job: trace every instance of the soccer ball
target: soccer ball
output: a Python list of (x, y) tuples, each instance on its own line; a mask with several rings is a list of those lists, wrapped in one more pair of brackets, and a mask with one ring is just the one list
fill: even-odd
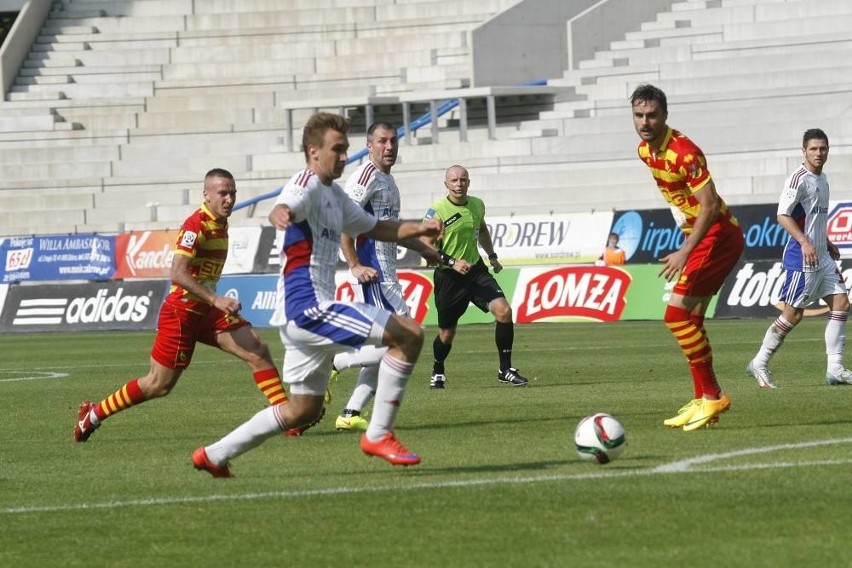
[(585, 460), (594, 461), (600, 464), (605, 464), (617, 458), (622, 452), (626, 445), (625, 431), (621, 423), (612, 416), (606, 413), (596, 413), (582, 419), (577, 426), (574, 436), (575, 444), (578, 455)]

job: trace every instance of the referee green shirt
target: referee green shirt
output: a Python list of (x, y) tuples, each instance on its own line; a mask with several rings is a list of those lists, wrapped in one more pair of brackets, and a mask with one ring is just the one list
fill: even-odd
[(481, 257), (478, 248), (478, 242), (480, 229), (484, 221), (485, 211), (484, 203), (481, 199), (468, 195), (466, 204), (462, 205), (455, 204), (445, 197), (433, 203), (426, 213), (425, 219), (439, 218), (442, 222), (444, 231), (443, 236), (437, 243), (437, 247), (444, 253), (456, 259), (463, 259), (473, 265), (480, 261)]

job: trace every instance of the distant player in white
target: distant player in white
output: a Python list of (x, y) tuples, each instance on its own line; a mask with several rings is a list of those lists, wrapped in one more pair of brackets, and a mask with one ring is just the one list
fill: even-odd
[(843, 367), (843, 357), (849, 301), (843, 278), (835, 263), (840, 257), (839, 249), (827, 239), (827, 217), (829, 202), (829, 184), (822, 170), (830, 151), (826, 134), (821, 129), (809, 129), (804, 133), (802, 150), (805, 161), (787, 180), (780, 198), (778, 210), (778, 222), (790, 235), (783, 254), (783, 266), (786, 271), (780, 299), (785, 303), (782, 313), (767, 330), (761, 348), (746, 370), (763, 388), (775, 388), (773, 377), (767, 365), (782, 344), (786, 335), (801, 321), (805, 307), (823, 299), (830, 309), (825, 330), (827, 360), (826, 381), (829, 385), (852, 384), (852, 372)]
[(346, 164), (348, 145), (348, 123), (342, 116), (318, 112), (307, 121), (302, 135), (307, 168), (293, 176), (281, 192), (269, 217), (270, 222), (280, 230), (281, 268), (276, 309), (270, 323), (277, 325), (285, 350), (283, 375), (291, 387), (289, 400), (260, 412), (214, 444), (196, 449), (192, 457), (195, 467), (209, 472), (215, 477), (231, 477), (228, 462), (282, 431), (310, 424), (320, 415), (335, 352), (367, 345), (388, 347), (379, 367), (376, 401), (369, 427), (361, 438), (361, 449), (366, 454), (380, 457), (393, 464), (412, 465), (420, 463), (420, 457), (406, 448), (394, 435), (393, 426), (402, 401), (405, 388), (423, 344), (423, 331), (416, 321), (367, 304), (335, 301), (335, 267), (342, 231), (390, 241), (441, 234), (441, 226), (435, 222), (399, 222), (377, 219), (356, 205), (333, 180), (339, 178)]
[[(380, 220), (399, 220), (401, 205), (400, 192), (390, 171), (398, 158), (399, 142), (396, 128), (389, 123), (379, 122), (368, 127), (366, 144), (369, 158), (350, 175), (345, 186), (345, 192), (355, 203)], [(399, 315), (408, 316), (409, 312), (397, 274), (397, 243), (380, 241), (361, 235), (355, 238), (343, 233), (340, 248), (353, 276), (357, 283), (354, 287), (357, 300), (387, 309)], [(360, 414), (376, 392), (379, 364), (386, 349), (366, 346), (358, 350), (335, 355), (333, 367), (335, 374), (351, 367), (361, 367), (358, 381), (349, 400), (335, 423), (337, 430), (365, 430), (369, 424)], [(426, 246), (417, 238), (398, 243), (421, 253), (432, 264), (440, 260), (437, 250)]]

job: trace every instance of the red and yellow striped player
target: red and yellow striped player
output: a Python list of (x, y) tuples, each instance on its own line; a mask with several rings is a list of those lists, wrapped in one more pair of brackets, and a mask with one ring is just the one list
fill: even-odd
[(645, 84), (638, 87), (631, 96), (632, 112), (634, 127), (642, 140), (638, 148), (639, 157), (650, 169), (657, 186), (671, 208), (675, 219), (686, 237), (680, 249), (660, 259), (663, 266), (659, 273), (669, 281), (677, 277), (664, 317), (665, 323), (675, 337), (689, 364), (694, 388), (694, 397), (678, 411), (677, 415), (664, 421), (666, 426), (692, 431), (718, 421), (718, 416), (729, 408), (730, 400), (718, 384), (713, 367), (711, 346), (704, 327), (704, 314), (713, 295), (719, 290), (744, 250), (744, 237), (737, 221), (718, 194), (701, 150), (683, 134), (667, 125), (667, 101), (665, 93), (657, 87)]
[(273, 405), (287, 399), (278, 371), (272, 360), (268, 346), (256, 333), (249, 322), (239, 315), (240, 302), (233, 298), (217, 295), (216, 285), (222, 273), (228, 250), (228, 218), (235, 202), (236, 188), (232, 173), (222, 169), (213, 169), (205, 175), (202, 206), (185, 220), (178, 235), (170, 271), (171, 289), (160, 309), (157, 333), (151, 353), (149, 372), (142, 377), (130, 380), (114, 393), (97, 403), (86, 401), (81, 403), (73, 436), (78, 443), (86, 441), (103, 420), (116, 413), (148, 400), (167, 395), (191, 361), (196, 343), (200, 342), (219, 348), (244, 360), (250, 366), (256, 385)]

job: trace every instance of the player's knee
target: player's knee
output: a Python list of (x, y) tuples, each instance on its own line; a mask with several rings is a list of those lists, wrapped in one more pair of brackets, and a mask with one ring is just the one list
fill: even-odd
[(323, 410), (323, 396), (309, 397), (293, 397), (286, 402), (282, 403), (281, 412), (288, 428), (297, 428), (309, 425), (313, 423), (322, 416)]
[(176, 376), (174, 380), (170, 380), (165, 377), (161, 377), (154, 375), (156, 376), (147, 376), (140, 379), (139, 378), (138, 385), (147, 399), (163, 397), (169, 394), (176, 383)]
[(664, 315), (664, 321), (667, 325), (691, 320), (690, 319), (688, 311), (680, 307), (671, 305), (667, 305)]
[(505, 299), (500, 298), (492, 302), (490, 306), (490, 310), (498, 322), (503, 323), (511, 323), (513, 314), (511, 307)]
[(450, 328), (446, 329), (440, 329), (439, 334), (439, 338), (442, 344), (451, 344), (455, 338), (456, 332), (456, 328)]
[(839, 294), (835, 296), (831, 309), (835, 311), (849, 312), (850, 304), (848, 298), (845, 294)]

